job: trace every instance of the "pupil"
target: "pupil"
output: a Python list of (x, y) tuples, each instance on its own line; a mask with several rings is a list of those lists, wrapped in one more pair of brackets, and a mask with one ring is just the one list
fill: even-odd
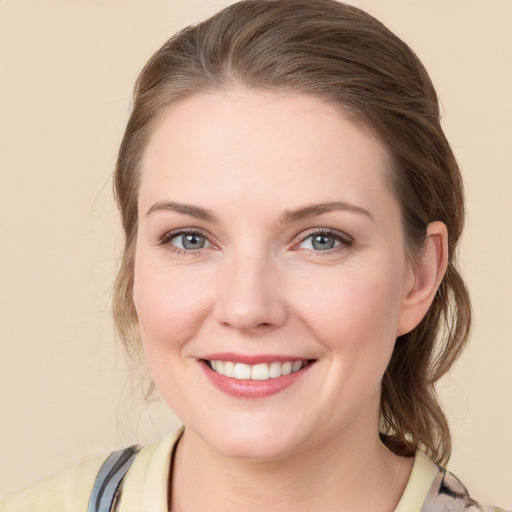
[(335, 238), (322, 235), (318, 235), (313, 238), (313, 242), (312, 244), (315, 249), (320, 250), (327, 250), (333, 248), (335, 243), (334, 239)]
[(199, 249), (203, 247), (204, 247), (204, 237), (197, 235), (192, 234), (190, 235), (184, 235), (182, 239), (183, 247), (186, 249)]

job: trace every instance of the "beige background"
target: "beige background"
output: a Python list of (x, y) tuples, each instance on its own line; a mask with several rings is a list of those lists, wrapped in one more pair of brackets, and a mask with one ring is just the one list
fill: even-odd
[[(132, 85), (139, 69), (153, 51), (178, 28), (207, 16), (229, 2), (206, 0), (0, 0), (0, 263), (0, 496), (97, 453), (134, 442), (145, 443), (167, 432), (177, 422), (162, 403), (144, 404), (133, 388), (137, 379), (127, 371), (122, 350), (115, 346), (110, 312), (110, 291), (119, 252), (119, 231), (111, 196), (110, 174), (126, 118)], [(430, 71), (444, 105), (445, 127), (465, 174), (470, 220), (461, 254), (474, 301), (475, 323), (471, 346), (440, 388), (454, 431), (454, 452), (450, 467), (480, 499), (512, 507), (512, 23), (512, 1), (508, 0), (361, 0), (352, 2), (381, 18), (416, 50)]]

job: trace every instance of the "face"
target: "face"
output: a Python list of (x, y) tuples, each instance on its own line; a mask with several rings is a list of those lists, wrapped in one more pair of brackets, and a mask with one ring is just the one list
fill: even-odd
[(145, 351), (154, 380), (166, 401), (189, 429), (215, 451), (226, 456), (255, 459), (284, 457), (316, 445), (378, 434), (380, 381), (391, 355), (396, 336), (403, 331), (404, 304), (413, 282), (413, 273), (405, 255), (398, 204), (387, 183), (387, 153), (374, 137), (351, 122), (322, 100), (307, 95), (275, 94), (241, 91), (196, 96), (183, 101), (163, 116), (152, 136), (144, 155), (139, 198), (139, 225), (135, 263), (134, 298)]

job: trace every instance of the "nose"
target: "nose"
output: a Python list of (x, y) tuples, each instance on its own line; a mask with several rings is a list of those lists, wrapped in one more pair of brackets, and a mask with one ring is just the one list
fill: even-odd
[(288, 315), (285, 301), (279, 285), (280, 281), (277, 269), (264, 257), (243, 257), (227, 261), (218, 284), (218, 291), (214, 314), (218, 322), (242, 332), (254, 334), (266, 332), (284, 324)]

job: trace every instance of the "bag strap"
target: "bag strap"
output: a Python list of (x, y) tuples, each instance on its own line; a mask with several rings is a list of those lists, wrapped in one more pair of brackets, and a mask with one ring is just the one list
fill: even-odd
[(140, 446), (134, 445), (114, 452), (105, 460), (95, 480), (88, 506), (87, 512), (110, 512), (113, 502), (122, 480), (135, 459), (140, 450)]

